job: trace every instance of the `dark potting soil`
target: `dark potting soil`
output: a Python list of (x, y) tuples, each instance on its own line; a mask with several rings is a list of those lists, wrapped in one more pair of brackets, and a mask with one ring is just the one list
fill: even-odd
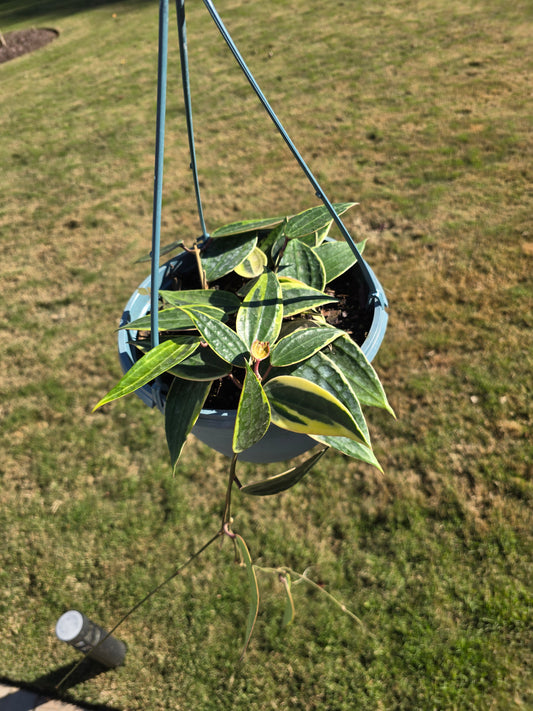
[(55, 30), (42, 28), (32, 28), (28, 29), (13, 31), (0, 36), (0, 63), (6, 62), (13, 59), (41, 48), (46, 45), (57, 37), (59, 33)]

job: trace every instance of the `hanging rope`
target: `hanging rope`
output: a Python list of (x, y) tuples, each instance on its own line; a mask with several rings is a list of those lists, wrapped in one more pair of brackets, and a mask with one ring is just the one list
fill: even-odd
[(168, 28), (169, 6), (168, 0), (160, 0), (159, 19), (158, 75), (157, 92), (156, 140), (154, 180), (151, 265), (151, 344), (152, 348), (159, 344), (158, 314), (158, 294), (160, 250), (160, 237), (162, 198), (164, 151), (165, 118), (166, 110), (167, 61), (168, 49)]
[[(159, 41), (156, 142), (151, 264), (151, 342), (153, 347), (159, 344), (158, 319), (158, 290), (156, 286), (159, 282), (160, 236), (163, 172), (164, 138), (166, 102), (167, 65), (168, 43), (168, 0), (160, 0), (159, 23)], [(276, 127), (314, 189), (316, 195), (323, 203), (346, 241), (357, 258), (362, 275), (369, 289), (369, 304), (387, 306), (384, 294), (376, 290), (376, 283), (370, 269), (361, 255), (355, 242), (311, 171), (300, 154), (254, 78), (221, 19), (211, 0), (202, 0), (210, 15), (244, 74)], [(198, 211), (203, 241), (207, 240), (209, 236), (206, 229), (200, 192), (195, 146), (190, 88), (185, 13), (185, 0), (176, 0), (177, 17), (182, 78), (190, 156), (190, 166), (193, 176)]]
[(201, 199), (196, 159), (191, 100), (190, 90), (188, 58), (186, 32), (185, 5), (185, 0), (176, 0), (176, 4), (181, 67), (183, 91), (185, 104), (190, 156), (191, 160), (190, 167), (193, 172), (193, 176), (197, 206), (202, 233), (203, 241), (207, 241), (209, 237), (206, 229)]
[(360, 254), (355, 242), (311, 171), (300, 154), (254, 78), (221, 19), (211, 0), (203, 0), (208, 11), (247, 79), (273, 122), (313, 187), (316, 195), (323, 203), (330, 213), (335, 223), (357, 258), (364, 278), (370, 290), (369, 302), (383, 305), (381, 295), (376, 291), (375, 282), (365, 261)]

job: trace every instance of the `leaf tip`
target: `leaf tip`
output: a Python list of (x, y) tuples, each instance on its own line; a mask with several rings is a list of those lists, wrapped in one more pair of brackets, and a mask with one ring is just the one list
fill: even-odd
[(104, 399), (102, 399), (92, 408), (91, 413), (92, 414), (93, 414), (105, 404), (104, 401)]

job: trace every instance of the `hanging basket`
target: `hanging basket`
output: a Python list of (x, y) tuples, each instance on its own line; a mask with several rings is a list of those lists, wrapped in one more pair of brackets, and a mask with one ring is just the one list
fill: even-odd
[[(244, 426), (243, 411), (249, 416), (250, 409), (240, 408), (238, 417), (235, 401), (227, 400), (227, 409), (218, 409), (220, 400), (216, 400), (215, 404), (208, 398), (196, 421), (192, 431), (200, 440), (215, 450), (229, 456), (240, 451), (239, 459), (257, 463), (280, 461), (299, 455), (315, 446), (315, 440), (305, 434), (298, 433), (293, 430), (334, 438), (337, 431), (360, 441), (363, 452), (354, 453), (353, 446), (348, 454), (373, 463), (369, 441), (341, 400), (343, 376), (341, 371), (335, 382), (338, 396), (322, 395), (328, 391), (312, 382), (304, 385), (278, 377), (275, 386), (281, 399), (295, 397), (298, 402), (295, 411), (283, 401), (276, 401), (276, 396), (270, 393), (270, 401), (258, 381), (260, 390), (249, 393), (256, 386), (248, 385), (246, 407), (250, 408), (251, 401), (258, 405), (265, 423), (266, 435), (261, 430), (261, 418), (256, 422), (252, 417)], [(201, 266), (201, 252), (208, 249), (212, 237), (236, 237), (243, 231), (224, 233), (222, 227), (209, 236), (204, 218), (196, 160), (189, 80), (185, 20), (184, 0), (176, 2), (182, 78), (189, 148), (201, 233), (195, 245), (198, 264), (190, 252), (186, 252), (160, 266), (160, 239), (166, 94), (166, 62), (168, 34), (168, 0), (160, 0), (160, 18), (156, 139), (153, 224), (152, 234), (151, 273), (133, 294), (127, 304), (121, 319), (122, 327), (149, 314), (150, 326), (150, 352), (161, 346), (159, 339), (159, 291), (174, 289), (176, 273), (182, 275), (200, 266), (199, 276), (204, 289), (207, 282), (207, 273)], [(387, 302), (383, 289), (371, 269), (361, 255), (359, 249), (340, 217), (344, 210), (355, 203), (334, 205), (329, 200), (299, 153), (256, 82), (226, 29), (211, 0), (204, 0), (207, 9), (250, 85), (312, 186), (315, 195), (324, 205), (320, 207), (330, 218), (330, 225), (335, 224), (349, 248), (351, 268), (336, 273), (348, 275), (348, 280), (344, 285), (344, 291), (362, 316), (360, 332), (358, 336), (359, 326), (354, 329), (340, 323), (334, 327), (351, 335), (360, 347), (367, 361), (371, 361), (379, 350), (387, 325)], [(173, 396), (180, 389), (174, 387), (168, 392), (173, 381), (169, 373), (159, 376), (162, 371), (157, 369), (148, 374), (158, 376), (151, 383), (143, 385), (135, 392), (143, 402), (164, 412), (167, 395), (172, 406), (167, 411), (167, 416), (174, 417), (174, 412), (183, 417), (178, 426), (172, 420), (171, 432), (179, 433), (181, 446), (197, 412), (194, 408), (194, 400), (187, 400), (190, 410)], [(124, 373), (129, 372), (141, 355), (135, 344), (137, 331), (129, 329), (119, 330), (118, 342), (120, 362)], [(372, 394), (366, 403), (391, 410), (377, 377), (375, 381), (370, 377), (372, 382), (371, 388)], [(351, 384), (347, 382), (347, 388), (344, 392), (354, 410), (359, 409), (356, 393), (351, 391)], [(245, 345), (256, 369), (266, 356), (251, 354), (252, 343)], [(321, 225), (311, 222), (308, 233), (302, 233), (303, 237), (328, 226), (321, 216)], [(295, 271), (307, 261), (305, 254), (299, 253), (294, 258)], [(278, 412), (272, 418), (269, 403), (277, 404), (288, 417)], [(256, 343), (269, 349), (269, 337), (257, 338)], [(239, 366), (235, 359), (240, 355), (231, 353), (230, 359), (222, 358), (225, 362)], [(281, 251), (281, 260), (286, 246), (291, 237), (283, 232), (286, 241)], [(284, 220), (297, 219), (309, 211), (305, 211)], [(206, 345), (212, 346), (208, 337), (202, 334)], [(340, 425), (340, 421), (349, 422), (347, 430)], [(358, 363), (364, 372), (368, 374), (364, 363)], [(227, 333), (218, 344), (223, 347)], [(263, 397), (269, 411), (261, 406)], [(287, 430), (270, 424), (275, 421)], [(265, 336), (272, 335), (267, 327), (264, 332)], [(325, 267), (319, 261), (319, 271)], [(355, 360), (360, 356), (360, 350), (354, 349), (358, 355)], [(242, 393), (246, 383), (241, 383)], [(188, 285), (185, 290), (196, 288)], [(219, 330), (219, 337), (225, 331)], [(208, 379), (199, 378), (202, 383)], [(316, 405), (308, 405), (312, 400)], [(250, 251), (241, 257), (246, 258)], [(156, 359), (160, 352), (156, 350)], [(234, 373), (228, 373), (231, 379)], [(304, 244), (301, 248), (309, 249)], [(321, 412), (325, 406), (326, 413)], [(322, 242), (317, 242), (317, 248)], [(293, 380), (303, 380), (297, 377)], [(340, 434), (340, 440), (345, 436)], [(292, 238), (300, 235), (293, 234)], [(259, 400), (252, 400), (257, 396)], [(249, 434), (248, 440), (245, 433)]]
[[(388, 316), (386, 309), (387, 301), (381, 285), (366, 262), (365, 266), (372, 278), (372, 289), (370, 289), (358, 261), (349, 272), (352, 298), (367, 311), (368, 327), (364, 341), (358, 344), (370, 362), (375, 357), (381, 345), (386, 331)], [(271, 424), (266, 434), (259, 442), (238, 456), (243, 462), (266, 463), (289, 459), (307, 451), (317, 444), (308, 436), (288, 431)], [(192, 431), (199, 440), (213, 449), (227, 456), (232, 456), (232, 439), (236, 414), (235, 409), (203, 409)], [(121, 327), (149, 313), (151, 306), (152, 279), (149, 275), (133, 293), (126, 306), (120, 322)], [(195, 270), (195, 263), (189, 254), (184, 253), (160, 266), (156, 290), (171, 289), (176, 274), (189, 272)], [(148, 406), (164, 411), (168, 382), (164, 378), (160, 378), (136, 391), (137, 396)], [(124, 373), (129, 370), (138, 357), (138, 352), (134, 344), (137, 331), (118, 330), (118, 348), (121, 367)], [(370, 294), (378, 294), (380, 298), (373, 298), (369, 305)]]

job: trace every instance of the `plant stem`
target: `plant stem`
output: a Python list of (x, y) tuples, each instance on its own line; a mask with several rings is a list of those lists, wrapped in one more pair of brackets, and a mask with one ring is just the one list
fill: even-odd
[(256, 359), (254, 362), (253, 372), (261, 383), (262, 377), (259, 371), (260, 360)]
[(290, 240), (286, 237), (284, 243), (277, 256), (275, 270), (279, 269), (279, 265), (283, 256), (289, 241)]
[(195, 244), (194, 249), (195, 256), (197, 264), (198, 272), (201, 284), (201, 289), (208, 289), (208, 285), (206, 277), (205, 271), (202, 266), (200, 255), (200, 250), (197, 243)]
[(351, 611), (341, 602), (324, 588), (311, 579), (306, 575), (306, 571), (302, 574), (287, 567), (274, 568), (268, 567), (264, 567), (254, 564), (254, 569), (267, 573), (272, 573), (282, 577), (288, 574), (293, 578), (296, 578), (294, 585), (302, 582), (306, 583), (325, 596), (337, 606), (346, 614), (359, 624), (364, 631), (371, 636), (376, 637), (372, 633), (368, 631), (362, 620)]
[[(186, 562), (181, 565), (169, 576), (149, 592), (129, 610), (123, 616), (112, 628), (95, 646), (92, 651), (97, 648), (102, 644), (138, 609), (156, 593), (176, 577), (192, 562), (224, 533), (222, 527), (210, 540), (194, 553), (190, 557)], [(74, 673), (90, 654), (90, 652), (83, 657), (79, 661), (59, 682), (55, 687), (58, 691), (69, 677)]]
[(237, 379), (233, 373), (229, 373), (227, 376), (236, 387), (240, 390), (242, 390), (243, 386), (243, 384)]
[(229, 472), (229, 476), (224, 509), (222, 518), (221, 531), (224, 531), (224, 526), (230, 522), (231, 516), (231, 499), (232, 487), (236, 477), (235, 471), (236, 467), (237, 458), (238, 454), (234, 453), (231, 460)]

